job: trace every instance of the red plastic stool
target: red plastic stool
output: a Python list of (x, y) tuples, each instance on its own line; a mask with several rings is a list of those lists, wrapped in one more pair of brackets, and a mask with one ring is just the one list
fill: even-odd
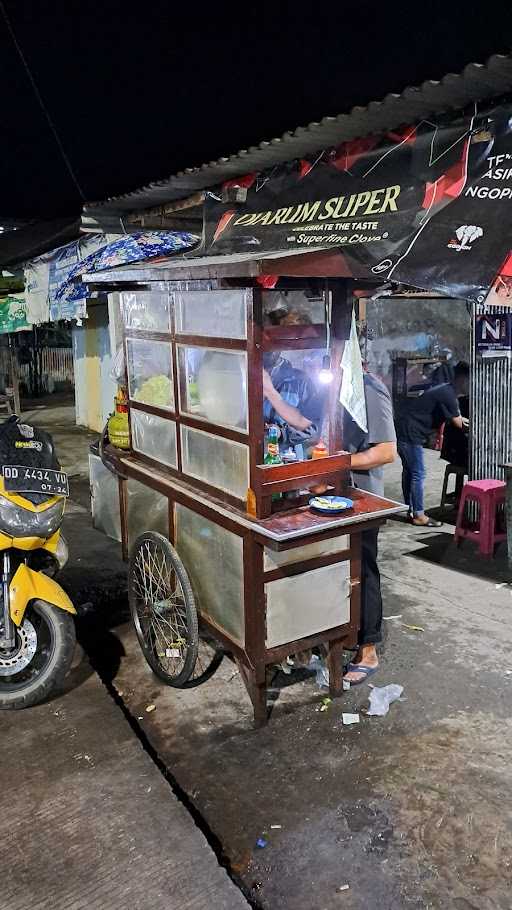
[[(507, 539), (506, 533), (496, 532), (496, 520), (499, 507), (505, 505), (506, 484), (498, 480), (487, 479), (489, 480), (471, 481), (465, 484), (462, 491), (459, 507), (455, 535), (455, 542), (459, 546), (463, 539), (472, 539), (478, 543), (481, 555), (488, 557), (493, 557), (495, 545)], [(465, 518), (465, 507), (468, 502), (477, 502), (480, 508), (477, 528), (469, 526)]]

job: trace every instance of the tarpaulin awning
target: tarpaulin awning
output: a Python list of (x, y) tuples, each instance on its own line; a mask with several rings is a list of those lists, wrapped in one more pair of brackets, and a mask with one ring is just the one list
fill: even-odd
[(214, 255), (221, 253), (259, 252), (262, 259), (271, 252), (332, 249), (343, 261), (349, 277), (390, 280), (482, 302), (512, 247), (512, 105), (500, 105), (481, 115), (477, 111), (448, 123), (429, 120), (388, 133), (350, 141), (311, 159), (296, 160), (266, 173), (250, 175), (244, 182), (246, 201), (242, 203), (225, 202), (217, 195), (209, 194), (205, 204), (204, 253)]
[(33, 260), (25, 265), (25, 288), (29, 319), (33, 324), (64, 319), (82, 319), (86, 313), (86, 301), (90, 294), (78, 277), (85, 271), (110, 268), (132, 262), (143, 261), (189, 249), (200, 241), (198, 236), (182, 232), (140, 232), (113, 239), (101, 235), (88, 235)]
[(136, 262), (152, 260), (192, 248), (200, 242), (200, 237), (186, 232), (153, 231), (133, 233), (117, 239), (81, 260), (70, 271), (65, 282), (62, 283), (56, 292), (52, 319), (65, 318), (56, 314), (74, 302), (85, 300), (89, 294), (86, 286), (79, 277), (85, 272), (92, 273)]
[(85, 308), (85, 300), (71, 300), (68, 305), (57, 305), (56, 296), (59, 286), (67, 280), (74, 266), (100, 247), (105, 245), (106, 239), (103, 234), (88, 235), (44, 254), (26, 263), (24, 268), (25, 290), (27, 305), (27, 318), (30, 323), (38, 324), (63, 318), (80, 318)]

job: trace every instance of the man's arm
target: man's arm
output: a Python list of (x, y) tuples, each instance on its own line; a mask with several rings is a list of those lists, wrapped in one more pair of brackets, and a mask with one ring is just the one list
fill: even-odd
[(296, 430), (304, 431), (312, 426), (312, 422), (303, 416), (298, 409), (286, 402), (275, 388), (272, 383), (270, 376), (265, 369), (263, 372), (263, 393), (276, 412), (283, 420)]
[(394, 462), (397, 456), (397, 445), (393, 442), (382, 442), (374, 445), (364, 451), (351, 454), (351, 468), (355, 470), (368, 470)]

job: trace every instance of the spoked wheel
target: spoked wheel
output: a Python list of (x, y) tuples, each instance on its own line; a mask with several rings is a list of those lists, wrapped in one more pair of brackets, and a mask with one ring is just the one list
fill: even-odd
[(198, 620), (194, 597), (187, 573), (177, 553), (165, 537), (155, 532), (146, 532), (137, 539), (132, 550), (129, 569), (129, 603), (138, 639), (147, 662), (158, 677), (169, 686), (183, 687), (193, 674), (198, 652)]
[(200, 636), (198, 646), (198, 653), (197, 658), (193, 672), (188, 680), (183, 687), (187, 689), (196, 687), (209, 680), (214, 674), (222, 662), (225, 652), (204, 628), (200, 628)]

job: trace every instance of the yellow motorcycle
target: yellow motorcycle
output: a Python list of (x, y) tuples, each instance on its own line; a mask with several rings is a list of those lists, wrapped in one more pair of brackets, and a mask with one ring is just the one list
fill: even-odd
[(0, 429), (0, 709), (15, 709), (31, 706), (44, 700), (55, 687), (61, 684), (71, 665), (76, 641), (74, 620), (75, 608), (67, 595), (53, 578), (67, 560), (67, 547), (60, 531), (66, 499), (69, 494), (67, 475), (60, 470), (50, 435), (11, 417)]

